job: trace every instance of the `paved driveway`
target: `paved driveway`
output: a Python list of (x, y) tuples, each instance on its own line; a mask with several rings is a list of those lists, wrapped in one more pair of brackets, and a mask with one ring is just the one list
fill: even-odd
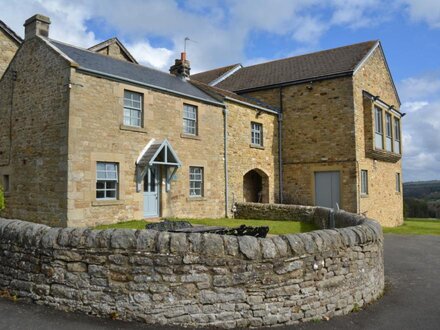
[[(398, 329), (440, 329), (440, 236), (413, 236), (385, 235), (385, 270), (387, 282), (387, 292), (381, 300), (369, 306), (365, 310), (345, 316), (335, 318), (327, 322), (323, 321), (295, 326), (276, 328), (277, 329)], [(53, 329), (71, 330), (108, 329), (173, 329), (169, 327), (146, 326), (142, 324), (105, 320), (74, 313), (66, 313), (53, 310), (47, 307), (21, 303), (14, 303), (0, 298), (0, 329), (40, 330)]]

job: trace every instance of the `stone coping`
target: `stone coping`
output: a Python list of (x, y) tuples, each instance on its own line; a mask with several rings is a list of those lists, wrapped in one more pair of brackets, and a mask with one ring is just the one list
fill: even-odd
[[(306, 233), (282, 235), (264, 238), (257, 238), (249, 236), (233, 236), (212, 234), (159, 232), (152, 230), (115, 229), (95, 230), (80, 228), (53, 228), (43, 225), (16, 220), (0, 219), (0, 239), (13, 242), (27, 248), (69, 248), (90, 250), (110, 249), (148, 252), (152, 253), (185, 255), (189, 253), (194, 254), (221, 256), (231, 256), (244, 259), (257, 259), (300, 256), (305, 253), (314, 253), (375, 242), (383, 239), (382, 229), (379, 223), (373, 220), (339, 210), (335, 215), (335, 221), (340, 224), (349, 225), (348, 227), (331, 229), (322, 229)], [(268, 255), (264, 250), (268, 245), (273, 247), (274, 252)]]

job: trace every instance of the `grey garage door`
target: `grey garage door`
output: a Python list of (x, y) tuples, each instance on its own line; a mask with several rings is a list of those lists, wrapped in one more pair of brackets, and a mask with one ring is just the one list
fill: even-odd
[(336, 204), (340, 205), (340, 172), (315, 172), (315, 205), (327, 207), (332, 208), (336, 208)]

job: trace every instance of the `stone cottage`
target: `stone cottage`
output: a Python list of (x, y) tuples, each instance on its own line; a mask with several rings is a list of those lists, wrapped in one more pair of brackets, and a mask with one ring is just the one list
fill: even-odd
[(190, 64), (184, 52), (167, 73), (140, 65), (116, 37), (86, 49), (49, 39), (50, 18), (37, 14), (25, 22), (25, 37), (12, 59), (2, 59), (6, 69), (0, 83), (0, 171), (6, 193), (7, 206), (2, 216), (61, 226), (88, 226), (130, 219), (166, 217), (230, 217), (234, 201), (296, 203), (337, 207), (374, 217), (389, 226), (402, 222), (400, 117), (399, 100), (379, 42), (369, 42), (247, 67), (238, 64), (190, 76)]

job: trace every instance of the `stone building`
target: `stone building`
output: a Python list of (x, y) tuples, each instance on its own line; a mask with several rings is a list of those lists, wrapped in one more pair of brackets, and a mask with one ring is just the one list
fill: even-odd
[(131, 219), (163, 217), (230, 217), (234, 201), (294, 203), (337, 207), (374, 217), (387, 225), (396, 225), (402, 222), (400, 117), (399, 100), (379, 42), (369, 42), (247, 67), (237, 64), (190, 76), (190, 64), (184, 52), (170, 69), (170, 74), (139, 65), (118, 39), (110, 39), (88, 49), (79, 48), (49, 38), (49, 18), (37, 14), (25, 22), (25, 37), (0, 82), (0, 172), (6, 192), (6, 207), (1, 216), (61, 226), (88, 226)]
[(402, 176), (401, 158), (402, 154), (400, 102), (380, 41), (370, 41), (324, 51), (245, 67), (237, 64), (192, 75), (192, 79), (245, 96), (261, 100), (280, 109), (282, 116), (282, 195), (284, 203), (339, 207), (351, 212), (364, 214), (381, 221), (382, 225), (393, 226), (403, 223)]
[[(117, 41), (87, 50), (49, 39), (49, 18), (37, 14), (25, 22), (25, 39), (0, 82), (0, 172), (6, 192), (6, 207), (1, 216), (61, 226), (86, 226), (123, 220), (153, 217), (222, 217), (230, 214), (233, 200), (277, 202), (279, 185), (278, 167), (278, 110), (256, 101), (189, 80), (189, 62), (183, 57), (172, 67), (173, 75), (135, 64), (124, 50)], [(106, 46), (114, 49), (106, 52)]]

